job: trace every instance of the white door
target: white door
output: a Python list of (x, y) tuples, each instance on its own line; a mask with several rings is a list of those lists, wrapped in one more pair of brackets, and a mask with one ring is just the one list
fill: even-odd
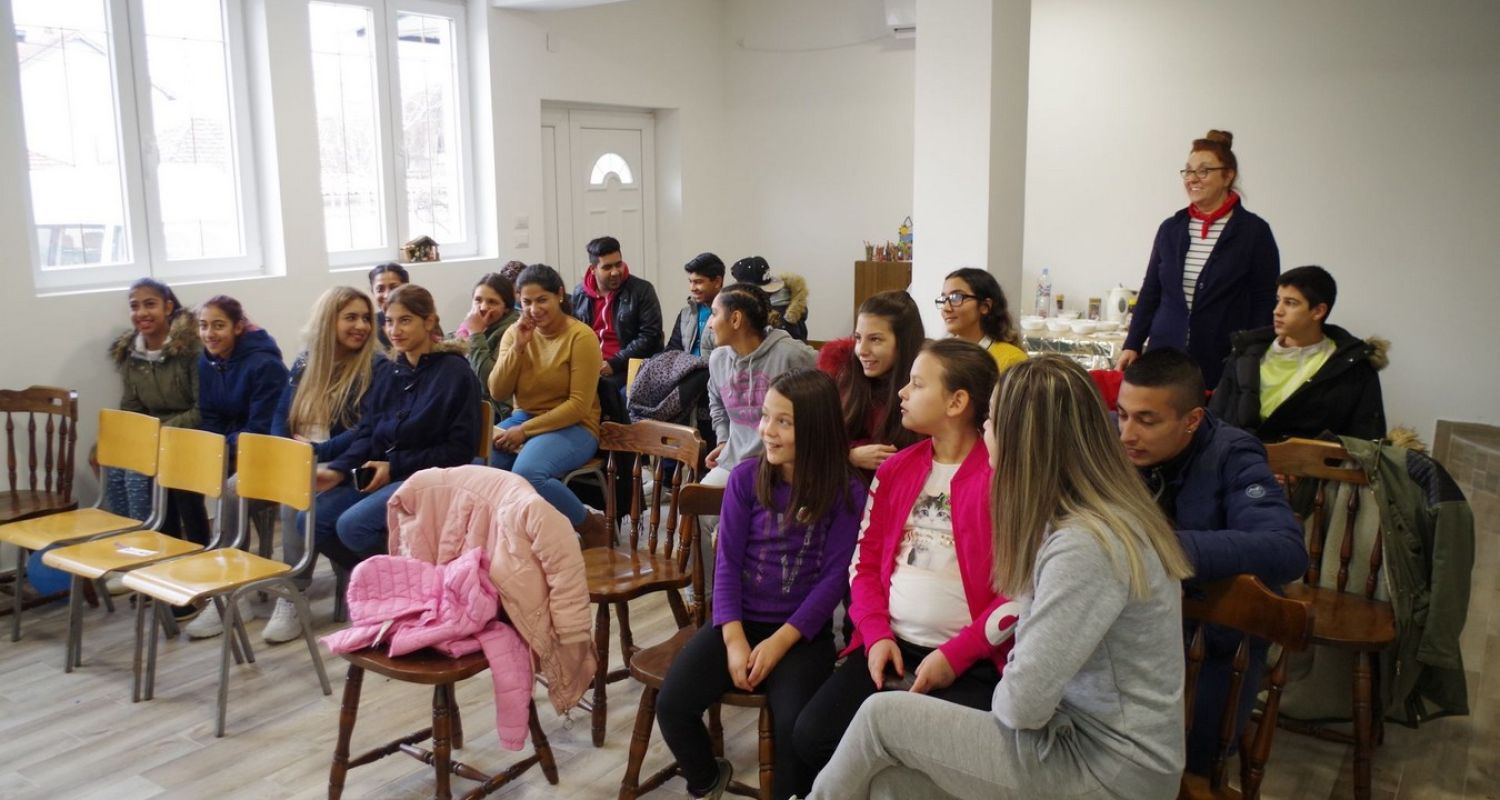
[(632, 274), (659, 285), (656, 244), (654, 181), (654, 120), (650, 113), (552, 108), (543, 114), (543, 154), (544, 200), (549, 216), (547, 224), (548, 255), (556, 253), (557, 267), (572, 286), (582, 279), (588, 265), (586, 242), (603, 235), (617, 237)]

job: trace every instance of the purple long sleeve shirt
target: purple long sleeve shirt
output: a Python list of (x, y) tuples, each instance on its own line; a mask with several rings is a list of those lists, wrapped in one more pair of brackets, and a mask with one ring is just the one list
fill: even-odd
[(849, 570), (867, 491), (856, 477), (849, 478), (848, 503), (838, 501), (824, 517), (809, 526), (796, 523), (781, 511), (789, 501), (791, 488), (782, 482), (773, 493), (774, 509), (766, 509), (756, 500), (755, 481), (760, 458), (751, 458), (734, 467), (727, 484), (720, 518), (713, 596), (713, 624), (717, 626), (734, 620), (791, 624), (806, 639), (812, 639), (829, 623), (834, 608), (847, 591)]

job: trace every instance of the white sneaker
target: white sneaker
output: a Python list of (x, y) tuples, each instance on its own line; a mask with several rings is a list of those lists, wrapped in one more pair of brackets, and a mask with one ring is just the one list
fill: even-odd
[(272, 614), (262, 633), (263, 640), (269, 644), (277, 644), (287, 642), (302, 637), (302, 627), (297, 612), (296, 606), (292, 601), (285, 598), (278, 598)]
[[(183, 629), (190, 639), (200, 639), (217, 637), (223, 633), (223, 624), (216, 604), (209, 601), (198, 616), (186, 625)], [(242, 623), (254, 619), (254, 614), (248, 600), (241, 599), (238, 609)]]

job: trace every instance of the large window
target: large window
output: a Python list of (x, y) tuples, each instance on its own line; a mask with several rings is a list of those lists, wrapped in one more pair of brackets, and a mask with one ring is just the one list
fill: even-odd
[(242, 26), (238, 0), (11, 0), (28, 165), (29, 208), (35, 236), (33, 265), (39, 290), (108, 286), (142, 274), (179, 278), (249, 274), (261, 269), (240, 34)]
[(321, 185), (330, 264), (340, 266), (394, 259), (402, 242), (426, 235), (441, 244), (444, 256), (471, 255), (478, 251), (474, 230), (464, 37), (464, 10), (462, 5), (418, 0), (314, 0), (309, 5), (315, 99), (318, 121)]

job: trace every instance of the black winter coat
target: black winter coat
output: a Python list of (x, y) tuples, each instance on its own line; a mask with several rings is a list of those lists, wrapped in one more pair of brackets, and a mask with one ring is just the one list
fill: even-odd
[[(607, 361), (617, 375), (625, 376), (630, 358), (647, 358), (663, 350), (663, 325), (661, 307), (652, 283), (631, 275), (620, 286), (613, 308), (615, 314), (614, 329), (620, 345), (619, 352)], [(592, 328), (594, 320), (596, 299), (585, 289), (584, 282), (580, 283), (571, 296), (573, 316)]]
[(1335, 343), (1335, 350), (1317, 373), (1263, 420), (1260, 414), (1260, 363), (1276, 338), (1272, 327), (1238, 332), (1232, 338), (1232, 348), (1221, 380), (1210, 399), (1209, 408), (1220, 420), (1250, 432), (1264, 442), (1277, 442), (1291, 437), (1320, 438), (1325, 432), (1366, 440), (1381, 440), (1386, 434), (1386, 423), (1378, 371), (1386, 367), (1388, 343), (1380, 339), (1362, 340), (1335, 325), (1324, 325), (1324, 334)]

